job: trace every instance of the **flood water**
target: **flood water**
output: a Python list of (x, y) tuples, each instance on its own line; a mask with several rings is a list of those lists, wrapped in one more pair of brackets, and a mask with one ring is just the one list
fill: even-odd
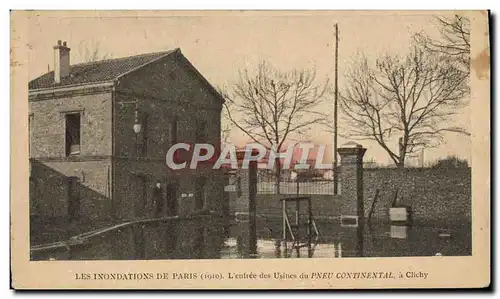
[(31, 252), (31, 260), (133, 260), (166, 259), (221, 259), (244, 258), (321, 258), (427, 256), (442, 255), (446, 256), (471, 255), (471, 230), (469, 224), (454, 224), (452, 228), (438, 225), (415, 225), (411, 228), (386, 224), (366, 226), (363, 231), (354, 227), (341, 227), (337, 221), (317, 221), (319, 236), (311, 239), (311, 243), (303, 242), (304, 246), (295, 249), (291, 241), (282, 242), (282, 226), (281, 219), (259, 218), (257, 222), (256, 239), (250, 237), (249, 221), (232, 219), (230, 222), (210, 221), (206, 219), (173, 221), (164, 223), (134, 225), (111, 231), (89, 239), (82, 244), (61, 248)]

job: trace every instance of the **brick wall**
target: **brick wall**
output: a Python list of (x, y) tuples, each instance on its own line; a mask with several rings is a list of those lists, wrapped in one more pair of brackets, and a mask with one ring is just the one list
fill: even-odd
[[(189, 68), (183, 57), (179, 54), (175, 57), (168, 56), (156, 62), (142, 68), (122, 78), (118, 84), (116, 102), (138, 100), (140, 111), (148, 114), (148, 134), (150, 142), (148, 146), (148, 157), (164, 159), (169, 145), (169, 124), (176, 118), (178, 122), (178, 142), (185, 142), (192, 143), (196, 142), (197, 123), (204, 123), (206, 141), (220, 148), (220, 112), (222, 108), (222, 103), (210, 90), (209, 85), (204, 84)], [(135, 135), (132, 129), (134, 105), (122, 107), (118, 103), (115, 107), (115, 150), (117, 156), (129, 156), (132, 151), (130, 147), (135, 143)]]
[[(159, 181), (166, 184), (175, 179), (179, 184), (177, 201), (179, 215), (186, 215), (194, 211), (194, 184), (196, 177), (202, 176), (206, 178), (207, 207), (213, 210), (219, 210), (223, 204), (223, 194), (222, 173), (217, 170), (206, 169), (170, 171), (166, 166), (166, 154), (171, 145), (170, 126), (173, 120), (177, 120), (177, 142), (195, 143), (199, 122), (204, 123), (205, 142), (212, 144), (218, 149), (220, 145), (220, 119), (221, 103), (205, 84), (198, 79), (182, 56), (175, 53), (156, 62), (144, 67), (121, 78), (116, 88), (114, 117), (115, 121), (114, 134), (115, 151), (117, 159), (115, 170), (115, 195), (121, 206), (120, 215), (125, 218), (133, 217), (133, 208), (139, 196), (137, 189), (137, 175), (144, 175), (147, 180), (147, 213), (151, 213), (153, 209), (151, 205), (152, 193), (155, 182)], [(136, 159), (136, 135), (132, 129), (135, 105), (120, 105), (119, 102), (134, 102), (139, 101), (139, 117), (147, 116), (147, 128), (139, 134), (139, 139), (147, 130), (147, 154), (145, 158)]]
[[(204, 142), (214, 144), (217, 153), (220, 146), (220, 114), (222, 102), (179, 51), (126, 75), (118, 81), (113, 93), (109, 87), (100, 87), (95, 90), (59, 91), (42, 96), (30, 95), (31, 156), (34, 168), (30, 189), (33, 213), (41, 216), (66, 217), (68, 212), (68, 177), (75, 176), (79, 178), (82, 215), (89, 218), (118, 216), (119, 219), (153, 216), (155, 211), (152, 199), (154, 187), (157, 181), (161, 182), (166, 196), (166, 184), (178, 180), (178, 212), (183, 215), (193, 212), (195, 206), (193, 197), (195, 177), (202, 176), (206, 178), (206, 188), (207, 208), (218, 211), (225, 205), (221, 172), (213, 170), (199, 171), (190, 170), (174, 172), (169, 171), (165, 164), (165, 156), (171, 144), (169, 125), (175, 118), (178, 122), (177, 142), (195, 143), (199, 124), (204, 123)], [(80, 155), (66, 158), (65, 145), (65, 112), (81, 112), (81, 146)], [(138, 100), (141, 122), (147, 114), (147, 125), (137, 136), (133, 130), (135, 104)], [(141, 144), (147, 134), (147, 151), (145, 156), (137, 157), (136, 136)], [(144, 205), (141, 212), (137, 213), (138, 199), (144, 198)], [(138, 187), (140, 183), (138, 177), (144, 178), (144, 194)], [(121, 101), (133, 104), (120, 105)]]
[(386, 218), (394, 196), (396, 188), (399, 188), (398, 197), (402, 199), (401, 203), (412, 206), (415, 221), (426, 220), (440, 221), (448, 223), (470, 221), (471, 213), (471, 169), (443, 169), (421, 168), (391, 169), (373, 168), (375, 169), (364, 169), (364, 180), (365, 214), (367, 214), (371, 206), (375, 190), (379, 189), (379, 200), (375, 207), (373, 217)]
[[(175, 180), (179, 186), (175, 200), (177, 201), (177, 211), (179, 215), (185, 216), (195, 211), (195, 204), (194, 200), (195, 190), (195, 179), (201, 176), (206, 179), (205, 191), (206, 189), (207, 208), (216, 211), (220, 211), (224, 203), (223, 186), (221, 182), (222, 178), (220, 172), (209, 169), (178, 171), (174, 172), (167, 170), (163, 163), (161, 169), (156, 162), (138, 162), (127, 160), (118, 160), (115, 164), (115, 168), (118, 174), (115, 178), (116, 185), (115, 193), (118, 209), (118, 217), (122, 219), (128, 219), (147, 216), (153, 217), (155, 214), (155, 207), (153, 204), (153, 190), (157, 181), (161, 182), (163, 187), (163, 195), (165, 199), (164, 203), (162, 216), (167, 216), (168, 212), (166, 199), (167, 195), (165, 186)], [(142, 212), (136, 210), (136, 205), (143, 195), (139, 185), (138, 177), (139, 175), (144, 177), (146, 185), (145, 195), (146, 195), (144, 208)]]
[(80, 218), (93, 221), (111, 218), (112, 203), (110, 197), (111, 178), (110, 173), (111, 163), (108, 158), (107, 160), (76, 162), (63, 162), (59, 161), (47, 162), (32, 161), (32, 177), (36, 179), (30, 189), (31, 207), (31, 214), (39, 216), (43, 218), (55, 218), (66, 217), (68, 214), (68, 177), (75, 177), (79, 180), (77, 187), (80, 196)]
[[(398, 197), (402, 199), (401, 203), (412, 206), (414, 222), (438, 222), (445, 225), (452, 225), (457, 222), (462, 223), (470, 221), (471, 213), (471, 176), (470, 169), (449, 169), (410, 168), (406, 169), (364, 169), (363, 177), (364, 193), (364, 212), (367, 217), (372, 204), (375, 190), (379, 188), (379, 197), (372, 216), (375, 221), (388, 221), (388, 210), (392, 204), (396, 188), (399, 188)], [(348, 203), (343, 196), (323, 195), (304, 195), (313, 197), (313, 214), (319, 217), (323, 216), (336, 217), (340, 216), (341, 202)], [(281, 215), (281, 206), (279, 198), (286, 197), (293, 197), (293, 195), (283, 195), (257, 194), (257, 214), (266, 215)], [(248, 193), (244, 187), (249, 186), (242, 181), (242, 196), (238, 197), (235, 192), (229, 192), (230, 204), (230, 211), (248, 213)], [(356, 205), (356, 201), (352, 200), (349, 204)]]
[(65, 112), (70, 111), (81, 111), (81, 156), (94, 156), (111, 155), (112, 151), (111, 138), (111, 92), (106, 92), (102, 93), (74, 96), (68, 95), (53, 99), (38, 100), (29, 102), (29, 109), (32, 114), (30, 121), (31, 140), (30, 153), (30, 158), (39, 158), (52, 157), (61, 158), (66, 156), (65, 149)]
[[(313, 215), (318, 218), (325, 217), (337, 217), (340, 213), (340, 204), (341, 198), (340, 196), (326, 195), (303, 195), (312, 197), (312, 203)], [(281, 198), (290, 197), (294, 197), (294, 195), (284, 195), (262, 194), (258, 194), (256, 204), (257, 214), (263, 216), (274, 216), (281, 217), (282, 213)], [(248, 197), (246, 196), (237, 197), (235, 192), (229, 192), (230, 204), (230, 213), (248, 213)], [(300, 212), (305, 214), (307, 210), (307, 202), (302, 201), (300, 205), (302, 212)], [(287, 210), (291, 212), (295, 204), (294, 202), (289, 202)]]
[[(60, 94), (53, 98), (35, 97), (29, 101), (30, 115), (30, 139), (31, 177), (30, 188), (31, 214), (43, 218), (65, 218), (68, 214), (68, 177), (74, 177), (78, 179), (76, 188), (80, 195), (80, 218), (93, 220), (108, 219), (111, 215), (110, 187), (112, 183), (111, 179), (111, 161), (110, 156), (112, 151), (111, 140), (111, 92), (102, 92), (87, 94), (74, 94), (70, 93)], [(66, 157), (65, 138), (66, 116), (67, 112), (80, 112), (80, 155)]]

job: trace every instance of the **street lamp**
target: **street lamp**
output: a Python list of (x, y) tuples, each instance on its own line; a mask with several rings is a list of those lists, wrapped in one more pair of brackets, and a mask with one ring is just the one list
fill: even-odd
[(135, 104), (134, 119), (133, 130), (135, 134), (136, 151), (136, 155), (139, 156), (139, 152), (138, 135), (141, 131), (142, 130), (142, 126), (140, 122), (139, 121), (139, 104), (138, 100), (134, 100), (136, 101), (125, 102), (121, 102), (118, 104), (124, 105), (131, 104)]
[(135, 119), (133, 127), (134, 132), (137, 134), (139, 134), (142, 128), (142, 127), (139, 121), (138, 112), (138, 104), (136, 101), (135, 114)]
[(136, 145), (136, 156), (139, 157), (139, 149), (138, 136), (142, 128), (142, 127), (139, 121), (138, 112), (138, 101), (136, 101), (135, 114), (135, 118), (134, 122), (133, 129), (135, 133)]

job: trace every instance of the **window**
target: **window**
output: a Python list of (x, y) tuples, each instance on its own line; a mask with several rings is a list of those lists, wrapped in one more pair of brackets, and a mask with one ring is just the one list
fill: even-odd
[(201, 143), (205, 142), (206, 140), (206, 128), (205, 130), (206, 125), (204, 121), (200, 120), (202, 121), (197, 121), (196, 126), (196, 142)]
[(201, 210), (205, 207), (206, 203), (206, 179), (203, 177), (197, 177), (195, 181), (195, 211), (200, 210)]
[(177, 181), (173, 181), (169, 178), (170, 179), (167, 179), (166, 189), (167, 203), (167, 215), (169, 216), (173, 216), (177, 215), (178, 211), (177, 210), (177, 201), (179, 185)]
[(147, 156), (148, 148), (148, 117), (145, 113), (143, 116), (142, 125), (142, 131), (141, 129), (142, 134), (141, 149), (141, 153), (142, 157), (146, 157)]
[(148, 140), (149, 136), (148, 127), (148, 115), (144, 113), (144, 115), (143, 115), (140, 123), (141, 127), (140, 132), (136, 133), (135, 148), (136, 146), (136, 157), (146, 157), (148, 152)]
[[(207, 143), (206, 132), (206, 123), (202, 120), (196, 122), (196, 134), (195, 139), (196, 137), (196, 143)], [(203, 148), (204, 149), (201, 149), (199, 154), (203, 156), (207, 155), (208, 153), (207, 149)]]
[(133, 197), (135, 201), (135, 215), (136, 217), (140, 217), (144, 216), (146, 211), (145, 211), (147, 204), (147, 189), (148, 181), (146, 176), (140, 174), (136, 174), (135, 177), (134, 183), (135, 183)]
[[(168, 129), (167, 144), (168, 149), (174, 145), (178, 143), (178, 121), (175, 117), (174, 119), (170, 120)], [(186, 155), (187, 154), (183, 151), (176, 151), (174, 154), (174, 159), (175, 163), (181, 163), (185, 161)]]
[(169, 132), (170, 146), (172, 146), (178, 142), (178, 129), (177, 120), (175, 119), (171, 121), (169, 125)]
[(75, 114), (66, 114), (66, 156), (76, 155), (80, 155), (80, 135), (81, 117), (79, 113)]

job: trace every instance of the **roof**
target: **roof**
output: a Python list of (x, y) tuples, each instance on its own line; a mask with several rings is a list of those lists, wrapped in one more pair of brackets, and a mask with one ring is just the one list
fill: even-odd
[(70, 75), (61, 79), (61, 82), (57, 84), (54, 81), (54, 71), (49, 72), (29, 82), (29, 90), (58, 87), (82, 84), (94, 83), (111, 81), (116, 79), (122, 75), (172, 53), (176, 51), (177, 49), (167, 51), (143, 54), (134, 56), (126, 57), (72, 65), (71, 64)]

